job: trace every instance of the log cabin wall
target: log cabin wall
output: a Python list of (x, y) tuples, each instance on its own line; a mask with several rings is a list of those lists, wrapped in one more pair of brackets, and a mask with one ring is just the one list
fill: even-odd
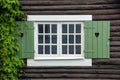
[(108, 59), (93, 59), (93, 66), (91, 67), (26, 67), (24, 68), (25, 74), (20, 78), (23, 80), (120, 80), (120, 0), (20, 0), (20, 1), (22, 5), (21, 9), (26, 13), (29, 15), (73, 15), (77, 14), (80, 15), (93, 15), (93, 20), (106, 20), (111, 21), (110, 28), (110, 58)]

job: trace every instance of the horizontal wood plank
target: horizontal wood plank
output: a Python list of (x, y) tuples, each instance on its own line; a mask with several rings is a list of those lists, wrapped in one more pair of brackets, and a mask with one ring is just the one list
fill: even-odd
[(106, 15), (108, 14), (104, 15), (94, 15), (93, 18), (95, 20), (119, 20), (120, 19), (120, 15), (118, 14), (108, 15), (110, 14)]
[(109, 58), (111, 59), (97, 59), (93, 60), (93, 64), (99, 64), (104, 65), (102, 64), (107, 65), (120, 65), (120, 59), (118, 58), (113, 58), (115, 59)]
[(110, 29), (111, 32), (120, 32), (120, 26), (111, 26)]
[[(68, 70), (73, 69), (119, 69), (120, 67), (120, 65), (117, 65), (117, 66), (113, 64), (113, 65), (108, 64), (110, 65), (103, 65), (105, 64), (99, 65), (100, 64), (96, 65), (93, 64), (92, 66), (68, 66), (70, 67), (66, 66), (62, 66), (64, 67), (56, 66), (58, 67), (53, 66), (49, 67), (45, 66), (42, 67), (42, 66), (31, 67), (27, 67), (27, 66), (23, 68), (24, 70), (27, 69), (70, 69)], [(97, 59), (92, 59), (95, 60)]]
[(110, 51), (113, 52), (120, 52), (120, 47), (110, 47)]
[(117, 37), (110, 37), (110, 41), (120, 41), (120, 37), (119, 36)]
[[(21, 78), (20, 80), (102, 80), (100, 79), (82, 79), (84, 78), (80, 79), (72, 78), (73, 79), (70, 78), (65, 79), (67, 78), (57, 78), (49, 79), (51, 78), (47, 79), (43, 78), (42, 79), (30, 78), (24, 78), (26, 79)], [(101, 79), (104, 80), (120, 80), (118, 79)]]
[(43, 74), (39, 73), (41, 74), (36, 73), (32, 74), (27, 73), (23, 75), (23, 77), (36, 78), (62, 78), (60, 77), (69, 78), (89, 78), (87, 77), (91, 78), (100, 79), (98, 78), (103, 79), (101, 78), (105, 79), (109, 78), (107, 79), (120, 79), (120, 75), (118, 74), (71, 74), (67, 73), (69, 74), (65, 73), (61, 73), (63, 74), (57, 73), (54, 74), (53, 72), (52, 75), (47, 73), (45, 74), (46, 73)]
[(84, 73), (82, 74), (89, 73), (94, 74), (95, 73), (99, 73), (112, 74), (120, 74), (120, 70), (115, 69), (111, 70), (113, 69), (25, 69), (24, 71), (27, 73), (52, 73), (50, 74), (55, 73), (71, 73), (69, 74), (78, 73)]
[(111, 52), (110, 55), (111, 53), (111, 58), (120, 58), (120, 52)]
[(95, 14), (99, 15), (112, 14), (120, 14), (120, 9), (110, 9), (108, 10), (71, 10), (57, 11), (58, 10), (52, 11), (44, 11), (46, 10), (42, 11), (38, 10), (39, 11), (31, 10), (27, 11), (29, 10), (25, 11), (24, 9), (24, 12), (30, 15), (30, 14), (33, 15), (46, 15), (44, 14), (49, 15), (62, 15), (66, 14), (67, 15), (73, 14), (76, 15), (74, 14), (85, 15), (91, 15), (89, 14), (93, 15), (97, 15)]
[(83, 1), (79, 0), (20, 0), (21, 4), (24, 5), (32, 5), (30, 4), (35, 5), (54, 5), (52, 4), (57, 5), (62, 5), (60, 4), (68, 5), (75, 4), (73, 5), (77, 4), (75, 5), (80, 4), (82, 4), (80, 5), (84, 4), (88, 5), (86, 4), (109, 4), (113, 3), (111, 4), (120, 3), (118, 0), (81, 0)]
[(104, 4), (102, 5), (62, 5), (48, 6), (42, 6), (40, 5), (36, 6), (38, 5), (32, 6), (22, 6), (22, 8), (20, 9), (25, 10), (49, 10), (47, 11), (52, 10), (92, 10), (90, 9), (94, 10), (98, 10), (103, 9), (103, 10), (108, 9), (119, 9), (120, 8), (119, 4)]
[(120, 48), (120, 42), (118, 41), (111, 41), (110, 44), (110, 46), (117, 46), (118, 47), (119, 46)]
[(111, 32), (110, 35), (112, 37), (120, 37), (120, 32)]

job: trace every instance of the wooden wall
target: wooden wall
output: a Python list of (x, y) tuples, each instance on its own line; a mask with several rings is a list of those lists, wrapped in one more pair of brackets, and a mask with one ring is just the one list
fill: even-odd
[(120, 0), (20, 0), (20, 1), (22, 5), (21, 9), (26, 13), (29, 15), (31, 14), (34, 15), (69, 15), (75, 14), (84, 15), (88, 14), (93, 15), (93, 20), (107, 20), (111, 21), (110, 34), (110, 40), (111, 38), (110, 45), (110, 59), (94, 59), (93, 62), (93, 66), (91, 67), (26, 67), (24, 68), (25, 74), (20, 78), (23, 80), (120, 80)]

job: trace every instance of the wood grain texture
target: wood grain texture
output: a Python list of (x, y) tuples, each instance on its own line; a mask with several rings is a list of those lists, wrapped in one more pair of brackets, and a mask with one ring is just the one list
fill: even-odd
[(24, 5), (74, 5), (72, 4), (77, 5), (77, 4), (80, 5), (84, 5), (82, 4), (86, 5), (91, 4), (91, 5), (96, 4), (113, 4), (120, 3), (119, 0), (81, 0), (83, 1), (79, 0), (20, 0), (20, 2)]
[(110, 29), (111, 32), (120, 32), (120, 26), (111, 26)]
[(47, 6), (42, 6), (40, 5), (36, 6), (38, 5), (32, 6), (24, 6), (20, 9), (25, 10), (49, 10), (47, 11), (52, 10), (92, 10), (90, 9), (95, 10), (100, 9), (98, 10), (102, 9), (106, 10), (104, 9), (119, 9), (120, 5), (119, 7), (119, 4), (104, 4), (102, 5), (55, 5), (49, 6), (51, 5)]
[(93, 62), (93, 64), (100, 65), (100, 64), (103, 65), (120, 65), (120, 59), (118, 58), (112, 58), (108, 59), (95, 59)]
[(120, 32), (111, 32), (110, 35), (112, 37), (120, 37)]
[(114, 46), (115, 47), (110, 47), (110, 51), (113, 52), (120, 52), (120, 47)]
[(111, 58), (120, 58), (120, 52), (111, 52), (110, 55), (111, 53)]
[[(30, 15), (30, 14), (33, 15), (39, 15), (37, 14), (41, 15), (45, 15), (43, 14), (50, 15), (68, 15), (72, 14), (76, 15), (74, 14), (85, 15), (90, 15), (88, 14), (95, 15), (103, 15), (107, 14), (105, 15), (112, 14), (120, 14), (120, 9), (109, 9), (105, 10), (60, 10), (62, 11), (56, 10), (49, 10), (51, 11), (44, 10), (24, 10), (24, 12)], [(103, 18), (103, 20), (104, 20), (104, 19)]]
[(61, 66), (55, 67), (24, 67), (23, 69), (25, 72), (25, 74), (19, 79), (24, 80), (120, 80), (120, 0), (20, 0), (22, 6), (21, 9), (22, 10), (26, 13), (30, 15), (77, 15), (93, 15), (93, 20), (99, 21), (98, 20), (104, 21), (106, 20), (110, 21), (110, 58), (108, 59), (93, 59), (93, 65), (90, 67), (76, 67), (78, 66), (70, 67), (59, 67)]
[(117, 37), (110, 37), (110, 41), (120, 41), (120, 37), (119, 36)]
[(66, 69), (25, 69), (25, 72), (28, 73), (58, 73), (56, 72), (63, 73), (71, 73), (69, 74), (78, 73), (76, 74), (83, 73), (83, 74), (88, 73), (95, 74), (96, 72), (99, 73), (112, 74), (120, 74), (120, 70), (110, 69), (70, 69), (72, 70)]
[(110, 44), (111, 47), (114, 46), (120, 47), (120, 42), (118, 41), (111, 41)]
[(40, 74), (36, 73), (27, 73), (23, 75), (23, 77), (28, 78), (49, 78), (47, 79), (54, 78), (62, 78), (60, 77), (67, 78), (87, 78), (100, 79), (98, 78), (104, 79), (108, 79), (106, 78), (113, 79), (120, 79), (120, 78), (119, 74), (98, 74), (100, 73), (96, 74), (98, 73), (94, 74), (88, 74), (90, 73), (85, 74), (81, 74), (83, 73), (79, 74), (75, 73), (71, 74), (67, 73), (61, 73), (63, 74), (59, 73), (52, 73), (52, 75), (48, 73), (42, 73), (44, 74), (38, 73)]
[[(51, 69), (49, 70), (54, 69), (70, 69), (68, 70), (75, 69), (116, 69), (116, 70), (120, 68), (120, 65), (115, 66), (117, 65), (103, 65), (105, 64), (101, 65), (97, 65), (99, 64), (95, 65), (94, 64), (91, 66), (80, 66), (82, 67), (76, 66), (68, 66), (70, 67), (66, 66), (61, 66), (63, 67), (59, 66), (55, 67), (56, 66), (46, 67), (48, 66), (44, 66), (30, 67), (26, 67), (22, 68), (25, 70), (26, 69), (39, 69), (43, 70), (46, 69), (44, 70)], [(97, 59), (92, 59), (95, 60)]]
[[(64, 78), (60, 78), (48, 79), (43, 79), (45, 78), (40, 79), (30, 78), (28, 79), (21, 79), (24, 80), (102, 80), (100, 79), (81, 79), (71, 78), (73, 79), (70, 78), (66, 78), (68, 79)], [(101, 79), (104, 80), (120, 80), (118, 79)]]

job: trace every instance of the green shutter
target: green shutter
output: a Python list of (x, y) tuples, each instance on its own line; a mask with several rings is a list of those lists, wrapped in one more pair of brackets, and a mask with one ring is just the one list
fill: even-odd
[(85, 46), (85, 51), (84, 49), (85, 57), (88, 58), (109, 58), (110, 56), (109, 48), (110, 48), (109, 44), (110, 32), (110, 22), (108, 21), (87, 21), (83, 24), (85, 24), (84, 28), (85, 32), (84, 30), (85, 34), (85, 44), (84, 42)]
[(20, 50), (17, 55), (19, 56), (17, 57), (24, 58), (33, 58), (34, 56), (34, 26), (33, 22), (23, 21), (17, 22), (18, 24), (17, 32), (17, 36), (20, 48)]

